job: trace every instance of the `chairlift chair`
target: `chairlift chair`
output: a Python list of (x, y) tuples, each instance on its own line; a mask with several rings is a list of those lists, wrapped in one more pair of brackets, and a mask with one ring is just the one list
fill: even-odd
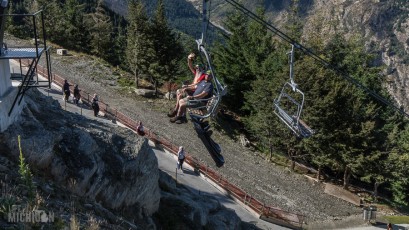
[(203, 12), (202, 33), (201, 38), (197, 39), (196, 42), (197, 43), (199, 52), (205, 57), (207, 63), (206, 64), (208, 68), (213, 76), (213, 94), (211, 98), (205, 99), (196, 99), (191, 101), (202, 102), (203, 106), (189, 109), (189, 114), (192, 119), (199, 121), (209, 117), (213, 117), (217, 114), (217, 110), (222, 98), (227, 92), (227, 88), (220, 83), (212, 66), (212, 63), (210, 57), (207, 52), (204, 46), (207, 28), (207, 23), (208, 23), (206, 15), (207, 13), (207, 3), (211, 1), (208, 0), (203, 0)]
[(193, 117), (199, 120), (210, 117), (214, 117), (217, 113), (217, 110), (222, 98), (227, 92), (227, 88), (221, 84), (219, 80), (217, 79), (216, 74), (212, 67), (210, 58), (204, 47), (201, 43), (201, 39), (195, 41), (198, 43), (198, 47), (201, 53), (203, 53), (206, 59), (208, 68), (211, 72), (213, 76), (213, 93), (212, 97), (205, 99), (195, 99), (190, 101), (202, 102), (203, 106), (198, 107), (189, 109), (189, 113), (190, 117)]
[(279, 117), (281, 121), (285, 124), (299, 137), (303, 138), (307, 138), (314, 134), (314, 132), (305, 122), (300, 119), (304, 104), (305, 97), (303, 91), (299, 90), (296, 84), (293, 79), (293, 69), (294, 49), (294, 45), (292, 45), (292, 49), (290, 53), (290, 81), (285, 83), (278, 98), (274, 100), (274, 113)]

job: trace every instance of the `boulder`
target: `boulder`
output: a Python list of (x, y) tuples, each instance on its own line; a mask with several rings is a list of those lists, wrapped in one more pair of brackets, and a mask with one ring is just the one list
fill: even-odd
[(193, 193), (185, 187), (174, 187), (174, 183), (169, 175), (162, 173), (160, 177), (161, 190), (161, 196), (160, 209), (161, 215), (168, 219), (173, 220), (173, 228), (182, 227), (175, 223), (175, 220), (179, 220), (182, 225), (191, 229), (241, 229), (242, 222), (235, 212), (222, 206), (218, 200), (214, 197), (206, 194), (201, 194)]
[(150, 98), (155, 96), (155, 90), (147, 89), (135, 89), (135, 92), (137, 95), (145, 97)]
[(165, 98), (169, 100), (177, 98), (176, 97), (176, 92), (167, 92), (164, 97)]
[(1, 134), (0, 138), (14, 154), (9, 157), (18, 162), (18, 145), (17, 136), (21, 134), (21, 142), (23, 153), (29, 164), (33, 168), (41, 171), (62, 185), (69, 187), (71, 191), (80, 196), (89, 198), (112, 210), (120, 210), (135, 216), (149, 216), (158, 210), (160, 198), (158, 163), (156, 158), (146, 139), (136, 135), (130, 130), (110, 124), (84, 118), (79, 115), (65, 112), (60, 108), (56, 108), (55, 104), (52, 99), (45, 96), (33, 89), (26, 93), (27, 106), (23, 111), (20, 122), (16, 122)]

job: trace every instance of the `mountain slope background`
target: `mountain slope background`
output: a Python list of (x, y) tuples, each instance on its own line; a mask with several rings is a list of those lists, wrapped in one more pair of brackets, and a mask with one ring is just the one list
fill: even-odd
[[(386, 77), (388, 90), (398, 104), (407, 110), (409, 106), (407, 95), (409, 90), (406, 86), (408, 81), (409, 69), (409, 1), (405, 0), (388, 1), (382, 0), (363, 0), (359, 1), (339, 0), (326, 1), (322, 0), (312, 1), (298, 0), (300, 14), (304, 23), (304, 35), (317, 21), (326, 22), (320, 24), (323, 32), (321, 36), (326, 37), (326, 33), (334, 33), (334, 28), (346, 32), (347, 36), (358, 34), (365, 39), (368, 49), (372, 47), (378, 51), (378, 64), (387, 66), (387, 71), (382, 77)], [(201, 29), (201, 18), (202, 0), (175, 0), (173, 1), (164, 1), (167, 15), (171, 27), (188, 34), (196, 38), (200, 37)], [(265, 8), (267, 21), (272, 25), (283, 31), (282, 25), (287, 21), (288, 11), (293, 1), (287, 0), (245, 0), (238, 2), (253, 12), (259, 7)], [(228, 14), (234, 11), (234, 7), (224, 0), (212, 0), (209, 11), (211, 23), (223, 29)], [(105, 0), (104, 4), (113, 11), (123, 15), (127, 15), (127, 0)], [(152, 13), (155, 8), (157, 1), (143, 0), (148, 12)], [(215, 26), (209, 32), (216, 32)], [(303, 45), (308, 46), (299, 41)]]

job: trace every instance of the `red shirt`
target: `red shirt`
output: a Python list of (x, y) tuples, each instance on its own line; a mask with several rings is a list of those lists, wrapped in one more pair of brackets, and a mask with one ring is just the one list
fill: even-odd
[[(194, 82), (193, 81), (193, 85), (195, 83), (197, 83), (205, 79), (206, 73), (202, 73), (200, 77)], [(196, 76), (196, 69), (194, 73)]]

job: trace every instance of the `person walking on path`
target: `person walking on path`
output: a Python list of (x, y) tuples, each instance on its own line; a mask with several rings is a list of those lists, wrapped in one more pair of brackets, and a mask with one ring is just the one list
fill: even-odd
[(78, 103), (81, 97), (80, 92), (80, 91), (77, 84), (76, 84), (74, 88), (74, 102), (77, 106), (78, 104)]
[(145, 134), (143, 125), (141, 121), (139, 121), (137, 128), (137, 132), (140, 136), (144, 136)]
[(185, 147), (181, 146), (179, 148), (178, 154), (178, 158), (177, 169), (179, 169), (179, 167), (182, 171), (183, 173), (183, 168), (182, 166), (184, 162), (185, 158), (185, 153), (184, 148)]
[(67, 103), (69, 98), (70, 96), (70, 91), (69, 87), (71, 86), (65, 78), (63, 86), (63, 98)]
[(91, 106), (94, 112), (94, 116), (97, 117), (99, 112), (98, 96), (96, 93), (95, 93), (92, 99), (92, 101)]

